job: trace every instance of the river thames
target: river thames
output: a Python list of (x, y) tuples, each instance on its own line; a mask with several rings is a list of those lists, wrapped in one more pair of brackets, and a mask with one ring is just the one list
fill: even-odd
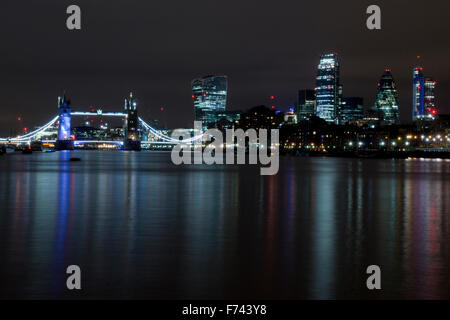
[[(272, 176), (260, 176), (259, 166), (199, 165), (173, 166), (168, 152), (75, 151), (8, 155), (0, 157), (0, 299), (319, 299), (415, 299), (450, 298), (450, 161), (438, 159), (393, 160), (371, 159), (281, 157), (279, 174)], [(82, 291), (69, 291), (66, 287), (66, 267), (78, 264), (82, 271)], [(373, 264), (381, 266), (382, 290), (369, 291), (366, 286), (366, 267)], [(71, 156), (82, 158), (78, 163), (68, 161)]]

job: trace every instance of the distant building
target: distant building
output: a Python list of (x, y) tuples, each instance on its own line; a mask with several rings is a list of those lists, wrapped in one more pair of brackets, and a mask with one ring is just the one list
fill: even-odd
[(284, 123), (287, 124), (296, 124), (298, 123), (297, 116), (296, 114), (292, 114), (286, 113), (288, 114), (284, 114)]
[(412, 99), (413, 103), (412, 105), (413, 111), (412, 115), (413, 121), (422, 120), (435, 120), (437, 115), (437, 110), (435, 102), (435, 89), (436, 83), (433, 79), (429, 78), (425, 78), (423, 75), (423, 67), (416, 67), (413, 71), (413, 95)]
[(219, 120), (225, 120), (231, 122), (237, 121), (239, 120), (242, 113), (242, 111), (238, 111), (232, 110), (234, 111), (228, 110), (224, 110), (226, 111), (220, 111), (216, 112), (216, 119)]
[(300, 119), (308, 119), (312, 116), (316, 115), (316, 100), (315, 91), (311, 89), (302, 89), (304, 90), (299, 90), (298, 94), (298, 98), (296, 110), (297, 118)]
[(343, 124), (364, 119), (364, 113), (363, 98), (359, 97), (347, 97), (342, 99), (340, 110), (340, 123), (344, 123)]
[(450, 135), (450, 114), (439, 114), (437, 118), (437, 121), (434, 122), (435, 127), (437, 130), (441, 130), (448, 133), (447, 134), (449, 137)]
[(107, 140), (107, 132), (104, 130), (96, 128), (89, 126), (79, 126), (73, 128), (74, 135), (77, 141), (78, 140)]
[(288, 111), (284, 114), (284, 124), (297, 124), (298, 122), (298, 117), (296, 112), (295, 111), (295, 107), (290, 107)]
[(336, 53), (322, 55), (320, 59), (316, 81), (316, 115), (321, 118), (329, 122), (333, 122), (337, 121), (342, 92), (342, 86), (340, 85), (339, 66), (338, 58)]
[(212, 123), (218, 121), (217, 114), (225, 111), (226, 107), (227, 91), (227, 76), (216, 76), (210, 75), (202, 78), (193, 80), (192, 83), (192, 98), (194, 102), (195, 120), (198, 121), (202, 121), (204, 126), (206, 127), (208, 123)]
[(399, 123), (399, 101), (397, 89), (396, 84), (392, 75), (390, 69), (386, 69), (377, 85), (378, 86), (375, 104), (374, 108), (382, 113), (383, 117), (382, 121), (386, 124), (395, 124)]

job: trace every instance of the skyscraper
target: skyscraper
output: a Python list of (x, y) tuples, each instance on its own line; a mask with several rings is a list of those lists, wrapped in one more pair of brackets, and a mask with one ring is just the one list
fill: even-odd
[(304, 90), (299, 90), (298, 95), (298, 100), (296, 112), (298, 119), (306, 119), (314, 115), (316, 115), (316, 102), (315, 91), (311, 89), (302, 89)]
[(416, 67), (413, 71), (413, 98), (412, 96), (413, 106), (412, 104), (413, 111), (412, 115), (413, 121), (420, 120), (435, 120), (437, 113), (435, 102), (435, 96), (434, 89), (435, 91), (436, 82), (430, 78), (425, 78), (423, 74), (423, 67)]
[(412, 112), (413, 122), (423, 117), (424, 113), (424, 96), (425, 80), (422, 72), (424, 68), (420, 67), (416, 67), (413, 71), (413, 93), (412, 102), (413, 114)]
[(337, 53), (323, 54), (320, 59), (316, 81), (316, 112), (317, 116), (326, 120), (327, 121), (332, 122), (336, 121), (338, 117), (340, 100), (341, 100), (342, 88), (339, 77), (339, 65)]
[(430, 78), (426, 78), (425, 81), (424, 100), (424, 104), (425, 116), (432, 120), (436, 119), (437, 113), (437, 109), (435, 101), (435, 89), (437, 82)]
[(379, 82), (378, 81), (378, 86), (375, 104), (375, 110), (381, 111), (383, 115), (383, 122), (386, 124), (397, 124), (399, 121), (399, 102), (396, 84), (390, 69), (386, 69), (382, 76)]
[(347, 123), (353, 121), (360, 120), (364, 118), (363, 98), (359, 97), (346, 97), (342, 98), (342, 102), (340, 110), (340, 123)]
[(192, 97), (194, 102), (195, 118), (196, 121), (202, 121), (204, 126), (217, 120), (217, 113), (225, 111), (226, 106), (227, 92), (227, 76), (215, 76), (212, 75), (197, 79), (192, 80)]

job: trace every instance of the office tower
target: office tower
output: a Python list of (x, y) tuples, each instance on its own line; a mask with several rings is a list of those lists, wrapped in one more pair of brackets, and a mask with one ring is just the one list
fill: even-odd
[(336, 112), (336, 119), (339, 124), (340, 121), (341, 111), (343, 100), (343, 86), (341, 83), (338, 87), (338, 98)]
[(296, 113), (298, 117), (298, 119), (307, 119), (314, 115), (316, 115), (316, 102), (315, 91), (311, 89), (302, 89), (304, 90), (299, 90), (298, 95), (298, 100), (297, 104)]
[(424, 114), (424, 97), (425, 79), (422, 72), (424, 68), (420, 67), (416, 67), (413, 71), (413, 95), (412, 100), (413, 108), (413, 112), (412, 116), (414, 121), (422, 118)]
[(375, 104), (375, 110), (380, 111), (383, 116), (383, 122), (386, 124), (397, 124), (399, 121), (399, 102), (396, 84), (392, 75), (390, 69), (386, 69), (378, 83), (378, 86)]
[(316, 81), (316, 112), (317, 116), (330, 122), (334, 122), (337, 121), (342, 91), (342, 86), (340, 85), (339, 72), (339, 65), (338, 58), (336, 53), (322, 55), (320, 59)]
[(227, 76), (216, 76), (210, 75), (202, 78), (193, 80), (192, 83), (192, 97), (194, 101), (195, 121), (202, 121), (204, 126), (217, 121), (217, 114), (224, 111), (226, 107), (227, 91)]
[(435, 96), (434, 89), (435, 91), (436, 82), (430, 78), (425, 78), (423, 74), (423, 67), (416, 67), (413, 71), (413, 95), (412, 99), (413, 103), (412, 105), (413, 111), (412, 115), (413, 121), (420, 120), (435, 120), (437, 113), (435, 102)]
[(363, 98), (359, 97), (346, 97), (342, 98), (342, 102), (340, 110), (340, 123), (346, 123), (354, 121), (363, 119), (364, 115)]
[(437, 116), (437, 109), (435, 101), (435, 93), (436, 81), (430, 78), (426, 78), (425, 80), (424, 101), (424, 105), (425, 117), (429, 119), (430, 120), (435, 120)]

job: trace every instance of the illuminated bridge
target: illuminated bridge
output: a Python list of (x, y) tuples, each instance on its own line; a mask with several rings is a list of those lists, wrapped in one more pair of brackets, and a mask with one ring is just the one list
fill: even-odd
[[(138, 116), (137, 111), (137, 104), (134, 100), (132, 93), (125, 101), (124, 112), (105, 112), (101, 110), (86, 112), (88, 111), (73, 111), (70, 105), (70, 101), (66, 99), (65, 95), (58, 98), (59, 115), (54, 117), (47, 123), (31, 132), (16, 137), (0, 138), (0, 144), (30, 144), (34, 142), (39, 142), (54, 145), (55, 149), (60, 150), (68, 150), (79, 147), (83, 145), (104, 145), (115, 146), (124, 150), (140, 150), (141, 147), (162, 146), (170, 147), (179, 143), (191, 144), (195, 141), (202, 140), (202, 133), (187, 139), (181, 140), (170, 137), (161, 130), (155, 129)], [(71, 134), (71, 119), (75, 116), (89, 116), (114, 117), (123, 118), (125, 134), (123, 140), (76, 140)], [(57, 128), (57, 139), (51, 140), (45, 139), (45, 132)], [(141, 140), (145, 136), (147, 140)]]

